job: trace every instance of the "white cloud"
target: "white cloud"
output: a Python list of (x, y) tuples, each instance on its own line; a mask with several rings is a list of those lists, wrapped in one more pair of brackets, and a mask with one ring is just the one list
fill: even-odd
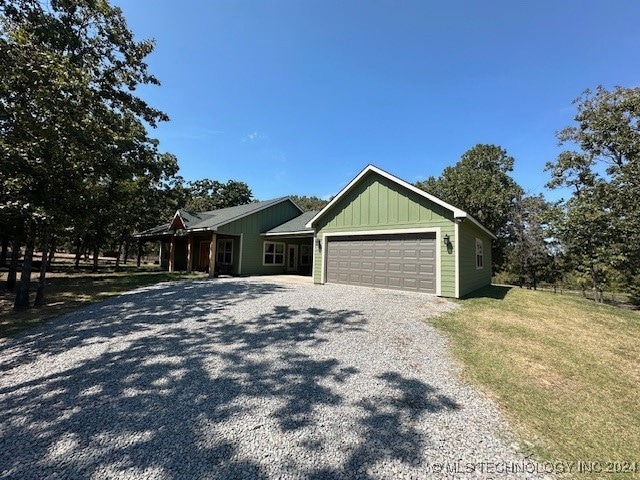
[(262, 140), (266, 140), (268, 139), (268, 135), (264, 133), (255, 131), (246, 135), (242, 138), (242, 142), (247, 143), (253, 143)]

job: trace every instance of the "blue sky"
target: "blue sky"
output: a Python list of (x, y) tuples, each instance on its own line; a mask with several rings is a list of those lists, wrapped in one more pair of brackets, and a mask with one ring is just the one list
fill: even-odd
[(548, 177), (542, 168), (560, 152), (553, 132), (570, 124), (575, 110), (571, 102), (587, 87), (637, 86), (640, 54), (640, 4), (634, 0), (487, 1), (329, 0), (217, 1), (113, 0), (121, 8), (138, 39), (155, 38), (156, 50), (148, 59), (150, 70), (162, 81), (162, 87), (142, 87), (140, 95), (172, 118), (151, 133), (161, 141), (161, 149), (177, 155), (183, 177), (246, 181), (258, 200), (299, 193), (327, 197), (336, 193), (370, 162), (410, 182), (439, 175), (446, 166), (455, 164), (466, 150), (478, 143), (501, 144), (516, 160), (513, 176), (530, 193), (543, 193), (552, 200), (561, 194), (544, 190)]

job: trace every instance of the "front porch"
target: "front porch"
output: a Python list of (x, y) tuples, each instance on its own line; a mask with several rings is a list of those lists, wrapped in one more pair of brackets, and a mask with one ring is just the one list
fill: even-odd
[(214, 232), (195, 232), (152, 238), (145, 238), (146, 241), (154, 240), (160, 242), (159, 265), (171, 272), (183, 271), (190, 272), (194, 271), (207, 272), (211, 278), (220, 275), (292, 275), (311, 276), (313, 261), (313, 235), (275, 236), (260, 236), (245, 241), (244, 234), (233, 234)]
[(241, 265), (242, 235), (219, 234), (215, 232), (199, 232), (182, 235), (174, 235), (169, 238), (160, 238), (160, 266), (171, 272), (178, 271), (191, 271), (207, 272), (211, 278), (220, 274), (242, 275)]

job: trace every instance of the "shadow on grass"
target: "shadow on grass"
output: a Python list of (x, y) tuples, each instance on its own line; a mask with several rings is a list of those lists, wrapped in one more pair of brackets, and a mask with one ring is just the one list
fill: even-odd
[[(289, 287), (275, 284), (241, 281), (219, 282), (202, 281), (171, 285), (157, 285), (75, 312), (6, 342), (0, 357), (0, 426), (0, 477), (15, 478), (60, 476), (65, 478), (116, 477), (210, 478), (215, 479), (287, 477), (328, 478), (369, 478), (366, 467), (384, 458), (414, 465), (422, 460), (422, 449), (427, 440), (417, 426), (419, 416), (460, 407), (427, 383), (391, 370), (376, 377), (384, 387), (375, 395), (345, 406), (354, 411), (352, 421), (358, 438), (336, 470), (303, 463), (308, 458), (339, 446), (308, 440), (310, 427), (316, 436), (326, 434), (326, 417), (317, 418), (317, 409), (334, 409), (346, 403), (337, 386), (359, 373), (357, 368), (327, 354), (329, 338), (344, 337), (365, 329), (368, 320), (358, 310), (294, 308), (285, 304), (286, 296), (264, 305), (265, 298), (286, 293)], [(284, 438), (302, 452), (297, 460), (278, 464), (262, 450), (250, 447), (256, 439), (277, 444)], [(256, 313), (237, 318), (237, 304), (255, 301)], [(48, 372), (41, 363), (54, 362)], [(40, 362), (34, 370), (29, 362)]]
[(472, 299), (479, 298), (487, 298), (500, 300), (504, 300), (508, 292), (514, 287), (502, 285), (489, 285), (472, 292), (469, 294), (462, 297), (462, 300)]

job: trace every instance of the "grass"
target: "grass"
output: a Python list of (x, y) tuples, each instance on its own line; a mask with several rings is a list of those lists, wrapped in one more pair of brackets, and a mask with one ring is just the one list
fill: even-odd
[[(202, 274), (171, 273), (164, 271), (144, 270), (140, 271), (130, 268), (122, 272), (106, 271), (93, 274), (84, 272), (75, 273), (72, 269), (54, 273), (47, 274), (47, 284), (45, 292), (45, 305), (38, 309), (33, 308), (26, 311), (16, 312), (12, 310), (15, 294), (11, 292), (0, 291), (0, 338), (11, 336), (23, 330), (40, 324), (51, 318), (67, 313), (94, 302), (98, 302), (136, 288), (161, 282), (185, 279), (202, 278)], [(38, 274), (34, 272), (31, 279), (31, 303), (34, 300)]]
[[(627, 461), (640, 463), (640, 313), (605, 305), (598, 305), (586, 299), (524, 289), (492, 286), (479, 291), (474, 297), (460, 301), (461, 309), (430, 321), (449, 335), (455, 356), (462, 361), (467, 379), (481, 386), (501, 406), (521, 437), (528, 440), (531, 453), (540, 460), (559, 461)], [(636, 473), (623, 478), (640, 478), (640, 473)]]

